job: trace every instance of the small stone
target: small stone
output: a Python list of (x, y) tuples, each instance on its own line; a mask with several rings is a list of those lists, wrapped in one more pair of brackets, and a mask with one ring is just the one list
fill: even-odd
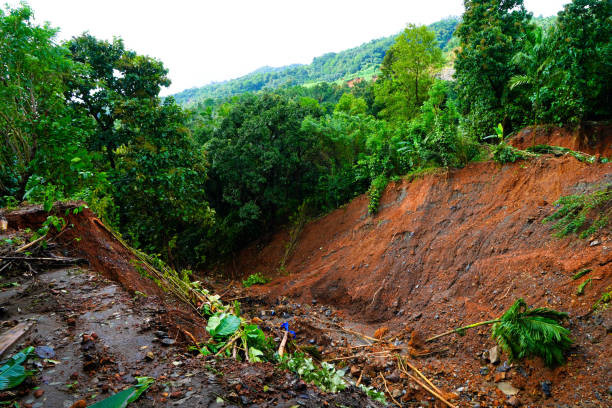
[(502, 391), (505, 395), (510, 396), (516, 395), (519, 391), (519, 390), (513, 387), (510, 382), (500, 382), (497, 384), (497, 388)]
[(498, 346), (495, 346), (490, 349), (489, 350), (489, 360), (491, 363), (492, 364), (498, 364), (500, 360)]
[(161, 344), (165, 346), (170, 346), (175, 344), (175, 340), (174, 340), (170, 338), (164, 338), (161, 340)]
[(547, 381), (549, 380), (541, 382), (541, 389), (546, 398), (550, 398), (552, 395), (552, 385), (551, 381)]
[(512, 407), (518, 407), (520, 404), (520, 402), (516, 396), (511, 396), (506, 402), (506, 404)]
[(590, 245), (591, 247), (596, 246), (600, 244), (600, 241), (596, 240), (592, 241), (591, 240)]
[(145, 358), (145, 359), (150, 361), (154, 360), (155, 357), (153, 352), (150, 351), (146, 353)]
[(168, 333), (163, 331), (155, 331), (154, 334), (156, 337), (162, 339), (168, 337)]
[(393, 383), (396, 383), (400, 381), (400, 373), (396, 370), (390, 374), (386, 376), (386, 380)]
[(495, 374), (494, 381), (494, 382), (498, 383), (506, 379), (506, 372), (498, 372)]
[(37, 398), (39, 398), (44, 394), (44, 390), (42, 389), (38, 389), (34, 392), (34, 396)]
[(499, 372), (508, 372), (511, 368), (507, 361), (506, 360), (503, 364), (496, 368), (496, 371)]

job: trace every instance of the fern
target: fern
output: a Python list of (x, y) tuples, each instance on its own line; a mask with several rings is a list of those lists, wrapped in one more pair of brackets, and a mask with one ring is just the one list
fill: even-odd
[[(608, 224), (608, 215), (612, 201), (612, 185), (608, 185), (602, 189), (594, 192), (591, 194), (563, 196), (553, 204), (559, 208), (556, 212), (545, 218), (542, 222), (558, 221), (552, 228), (558, 231), (554, 235), (558, 237), (562, 237), (574, 233), (579, 234), (579, 238), (586, 238), (604, 227)], [(599, 210), (595, 219), (591, 221), (587, 217), (593, 209)]]
[(534, 356), (542, 357), (550, 367), (564, 362), (564, 351), (568, 349), (572, 343), (569, 330), (561, 326), (560, 322), (567, 317), (567, 313), (561, 312), (546, 308), (529, 308), (522, 298), (516, 301), (499, 319), (484, 321), (453, 329), (444, 333), (434, 336), (426, 340), (428, 342), (455, 333), (463, 334), (466, 329), (492, 324), (492, 336), (509, 356), (512, 361)]
[(523, 299), (518, 299), (492, 327), (492, 336), (509, 356), (512, 361), (534, 356), (542, 357), (549, 367), (564, 363), (564, 351), (568, 349), (572, 343), (569, 330), (561, 326), (560, 322), (567, 317), (567, 313), (561, 312), (546, 308), (529, 308)]

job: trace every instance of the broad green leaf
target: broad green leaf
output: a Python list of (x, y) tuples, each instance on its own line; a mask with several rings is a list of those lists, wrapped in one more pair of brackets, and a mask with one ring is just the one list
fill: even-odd
[(137, 377), (138, 384), (111, 396), (90, 406), (90, 408), (125, 408), (129, 403), (133, 402), (154, 383), (154, 379), (147, 377)]
[(16, 387), (23, 382), (26, 378), (34, 373), (33, 371), (26, 371), (24, 367), (21, 364), (26, 361), (28, 357), (33, 351), (35, 347), (28, 347), (11, 357), (0, 369), (0, 390), (5, 390)]
[(214, 331), (213, 337), (222, 338), (229, 336), (237, 331), (240, 326), (241, 322), (240, 318), (233, 315), (229, 314), (222, 319)]

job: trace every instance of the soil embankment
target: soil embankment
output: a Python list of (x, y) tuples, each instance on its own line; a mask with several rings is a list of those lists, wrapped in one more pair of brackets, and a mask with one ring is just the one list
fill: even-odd
[[(278, 270), (288, 238), (287, 232), (278, 232), (266, 242), (259, 242), (244, 250), (229, 267), (246, 275), (257, 272), (278, 277), (264, 287), (254, 288), (252, 292), (272, 301), (286, 295), (296, 302), (334, 305), (340, 315), (362, 324), (361, 329), (371, 335), (379, 326), (390, 326), (392, 334), (407, 330), (426, 336), (465, 324), (498, 317), (518, 298), (523, 297), (529, 305), (549, 307), (570, 313), (570, 328), (576, 342), (568, 365), (554, 370), (547, 369), (537, 360), (528, 362), (527, 385), (522, 384), (521, 399), (545, 406), (553, 402), (607, 404), (610, 398), (606, 376), (610, 369), (609, 351), (611, 346), (612, 315), (609, 309), (595, 316), (591, 312), (593, 304), (612, 286), (612, 235), (609, 227), (586, 240), (571, 236), (562, 239), (552, 236), (551, 224), (543, 224), (543, 219), (555, 211), (554, 202), (564, 195), (588, 193), (612, 183), (612, 163), (583, 163), (568, 155), (560, 157), (546, 155), (532, 160), (503, 165), (491, 162), (473, 163), (463, 169), (441, 172), (390, 184), (382, 198), (379, 214), (367, 215), (368, 198), (360, 196), (347, 205), (305, 226), (282, 275)], [(452, 350), (448, 356), (427, 359), (431, 369), (457, 378), (457, 387), (466, 380), (476, 384), (488, 381), (478, 372), (482, 361), (474, 357), (495, 344), (485, 328), (462, 337), (447, 338), (444, 344)], [(605, 146), (592, 145), (585, 152), (610, 155), (610, 129), (598, 137)], [(561, 131), (538, 135), (536, 143), (554, 144)], [(540, 385), (543, 380), (554, 384), (556, 395), (547, 398)], [(577, 295), (577, 286), (590, 276), (592, 280), (582, 295)], [(592, 269), (588, 277), (572, 280), (573, 275), (585, 268)], [(532, 144), (531, 136), (522, 132), (523, 143)], [(580, 148), (582, 142), (574, 140), (565, 147)]]

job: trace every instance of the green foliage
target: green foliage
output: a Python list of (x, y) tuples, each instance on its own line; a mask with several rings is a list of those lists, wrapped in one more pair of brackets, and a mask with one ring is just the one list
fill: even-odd
[(549, 216), (543, 219), (543, 223), (554, 221), (553, 229), (556, 230), (555, 236), (560, 237), (564, 237), (570, 234), (578, 234), (580, 238), (586, 238), (608, 225), (612, 200), (612, 186), (609, 185), (590, 194), (563, 196), (553, 204), (557, 210)]
[(216, 340), (221, 340), (226, 338), (236, 332), (240, 326), (241, 322), (240, 318), (236, 317), (235, 315), (224, 313), (216, 313), (208, 318), (208, 323), (206, 329), (211, 336)]
[(611, 291), (608, 287), (608, 291), (603, 293), (602, 295), (593, 306), (593, 310), (598, 311), (604, 310), (604, 309), (608, 308), (609, 304), (612, 300), (612, 289)]
[[(377, 72), (378, 68), (383, 60), (387, 51), (395, 41), (396, 35), (370, 41), (360, 46), (336, 53), (330, 53), (314, 58), (312, 63), (308, 65), (302, 65), (296, 64), (279, 68), (263, 67), (237, 79), (215, 83), (199, 88), (191, 88), (174, 95), (178, 103), (185, 105), (196, 105), (212, 99), (223, 99), (240, 94), (265, 90), (267, 91), (293, 87), (297, 85), (305, 85), (310, 88), (312, 84), (330, 86), (326, 82), (342, 81), (358, 77), (366, 78)], [(459, 20), (457, 17), (449, 17), (428, 26), (436, 33), (436, 39), (440, 48), (444, 48), (451, 39)]]
[(549, 81), (542, 90), (545, 105), (544, 120), (555, 123), (565, 123), (576, 124), (583, 120), (594, 120), (609, 119), (612, 90), (612, 26), (610, 22), (612, 17), (612, 5), (609, 1), (593, 0), (571, 0), (558, 15), (556, 23), (550, 35), (550, 60), (546, 68), (549, 72)]
[(376, 214), (378, 211), (380, 200), (385, 190), (388, 183), (387, 177), (383, 175), (380, 175), (373, 180), (368, 193), (369, 200), (368, 209), (368, 214)]
[(466, 9), (457, 31), (461, 46), (455, 62), (458, 97), (460, 111), (464, 116), (462, 124), (469, 134), (480, 139), (484, 137), (491, 126), (497, 123), (503, 123), (505, 128), (511, 132), (514, 125), (511, 121), (511, 110), (513, 101), (510, 97), (509, 81), (517, 72), (510, 62), (514, 55), (521, 49), (523, 40), (531, 15), (525, 10), (522, 0), (469, 0), (464, 3)]
[(428, 92), (428, 98), (421, 108), (421, 115), (412, 120), (408, 126), (408, 136), (405, 141), (400, 142), (401, 147), (399, 151), (412, 168), (423, 168), (432, 166), (455, 167), (462, 167), (479, 154), (478, 144), (470, 137), (461, 133), (458, 127), (459, 121), (459, 115), (451, 98), (451, 92), (447, 83), (443, 81), (436, 81)]
[(155, 381), (153, 378), (147, 377), (136, 377), (137, 384), (113, 395), (90, 406), (90, 408), (125, 408), (129, 404), (137, 400)]
[(26, 370), (22, 364), (26, 361), (30, 354), (34, 351), (34, 347), (29, 346), (18, 353), (10, 357), (6, 363), (0, 367), (0, 391), (8, 390), (17, 386), (23, 382), (28, 377), (35, 373), (31, 371)]
[(592, 279), (590, 278), (584, 281), (578, 286), (576, 291), (576, 295), (580, 296), (584, 294), (584, 291), (587, 285), (589, 285), (592, 281)]
[(334, 393), (346, 389), (346, 383), (343, 377), (346, 370), (338, 370), (331, 364), (323, 362), (320, 367), (315, 366), (311, 358), (306, 357), (304, 353), (294, 353), (292, 356), (282, 361), (281, 368), (287, 369), (299, 375), (301, 379), (316, 386), (325, 392), (330, 392)]
[(591, 268), (586, 268), (581, 270), (572, 276), (572, 280), (576, 280), (580, 278), (593, 270), (589, 269)]
[(417, 115), (421, 105), (427, 96), (429, 88), (434, 83), (434, 75), (444, 62), (442, 52), (438, 46), (435, 33), (424, 26), (409, 25), (402, 34), (397, 37), (395, 42), (386, 54), (381, 67), (382, 73), (375, 86), (376, 103), (383, 107), (378, 115), (388, 120), (403, 120), (410, 119)]
[(386, 400), (384, 392), (378, 390), (370, 386), (366, 386), (360, 383), (359, 388), (364, 392), (365, 392), (367, 396), (373, 400), (381, 403), (385, 405), (387, 405), (387, 400)]
[(0, 10), (0, 76), (3, 82), (0, 91), (0, 195), (9, 195), (22, 198), (28, 181), (33, 176), (52, 180), (58, 191), (65, 195), (69, 195), (79, 190), (87, 181), (71, 168), (72, 160), (77, 157), (85, 163), (90, 163), (92, 157), (86, 150), (86, 140), (91, 131), (91, 123), (64, 102), (65, 79), (75, 72), (79, 72), (83, 67), (71, 60), (68, 51), (63, 47), (55, 44), (54, 39), (57, 30), (46, 26), (37, 26), (32, 23), (32, 11), (27, 5), (16, 9)]
[(518, 299), (492, 327), (492, 337), (496, 339), (504, 351), (508, 353), (511, 360), (517, 360), (534, 356), (542, 357), (549, 366), (561, 364), (565, 361), (563, 353), (569, 348), (572, 343), (569, 330), (560, 325), (561, 320), (567, 318), (567, 313), (560, 312), (545, 308), (529, 308), (523, 299)]
[(257, 284), (264, 284), (269, 283), (270, 279), (265, 277), (261, 272), (257, 272), (257, 273), (249, 275), (247, 279), (242, 281), (243, 285), (243, 286), (247, 288)]

